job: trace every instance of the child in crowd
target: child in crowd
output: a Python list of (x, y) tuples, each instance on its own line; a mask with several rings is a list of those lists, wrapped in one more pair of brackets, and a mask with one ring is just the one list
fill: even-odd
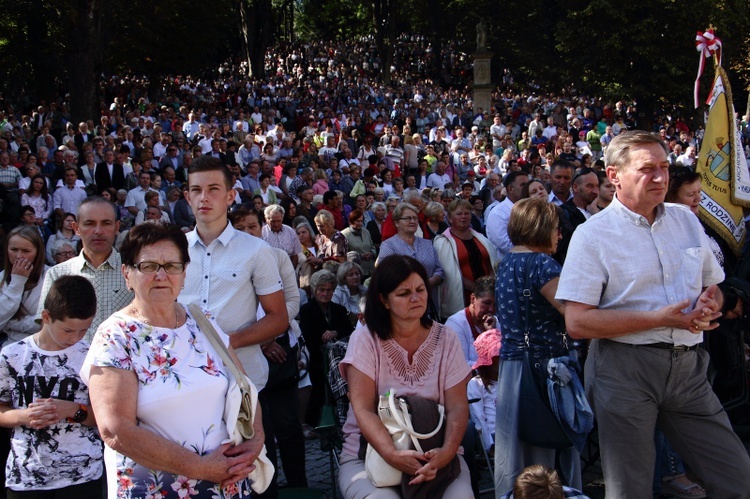
[(480, 433), (484, 449), (491, 455), (494, 442), (496, 411), (496, 388), (498, 376), (499, 360), (499, 354), (501, 343), (501, 332), (496, 329), (491, 329), (482, 333), (473, 341), (478, 357), (472, 367), (479, 373), (468, 381), (467, 394), (470, 404), (470, 419)]
[(523, 470), (516, 480), (513, 490), (508, 493), (501, 499), (590, 499), (578, 490), (563, 486), (561, 481), (557, 472), (543, 465), (532, 465)]
[(7, 498), (67, 498), (86, 499), (100, 498), (102, 493), (101, 477), (103, 469), (102, 446), (90, 405), (88, 389), (78, 374), (90, 345), (82, 340), (96, 313), (96, 298), (93, 286), (86, 278), (79, 276), (65, 276), (56, 280), (45, 300), (40, 331), (18, 342), (6, 346), (0, 353), (0, 426), (12, 428), (11, 449), (6, 466)]

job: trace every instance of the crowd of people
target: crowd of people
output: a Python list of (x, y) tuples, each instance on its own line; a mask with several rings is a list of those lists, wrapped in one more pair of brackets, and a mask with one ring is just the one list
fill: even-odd
[[(467, 84), (471, 60), (451, 46), (437, 53), (420, 37), (402, 36), (397, 43), (390, 87), (377, 83), (382, 62), (369, 38), (346, 44), (313, 43), (278, 46), (266, 58), (267, 79), (250, 79), (242, 63), (224, 63), (211, 81), (182, 76), (162, 80), (158, 97), (148, 96), (146, 79), (114, 76), (102, 82), (102, 115), (72, 124), (64, 100), (24, 109), (0, 108), (0, 195), (4, 240), (0, 324), (6, 343), (0, 358), (0, 425), (12, 429), (5, 482), (9, 498), (31, 490), (65, 489), (66, 497), (100, 497), (105, 482), (109, 497), (241, 496), (249, 492), (248, 471), (264, 446), (272, 461), (281, 463), (289, 486), (306, 488), (304, 439), (315, 438), (324, 403), (336, 397), (344, 433), (339, 482), (344, 497), (369, 497), (377, 488), (366, 472), (366, 447), (405, 476), (382, 497), (405, 497), (417, 490), (463, 498), (478, 494), (471, 434), (479, 430), (479, 446), (494, 457), (496, 497), (523, 497), (517, 481), (532, 464), (555, 468), (569, 498), (581, 487), (580, 449), (589, 430), (569, 427), (570, 446), (553, 449), (521, 439), (523, 359), (560, 359), (555, 366), (582, 379), (596, 419), (608, 497), (644, 497), (659, 490), (687, 497), (748, 497), (750, 462), (706, 380), (706, 355), (695, 347), (720, 318), (744, 325), (748, 276), (735, 276), (736, 257), (697, 220), (701, 183), (694, 170), (703, 132), (667, 112), (650, 133), (638, 131), (636, 103), (565, 94), (522, 93), (508, 75), (493, 93), (491, 109), (474, 108)], [(394, 388), (399, 395), (428, 399), (445, 407), (445, 432), (438, 444), (423, 451), (396, 449), (378, 414), (379, 398)], [(199, 305), (259, 392), (255, 437), (232, 447), (223, 415), (228, 370), (187, 305)], [(649, 402), (634, 406), (632, 393), (649, 389)], [(276, 479), (260, 497), (276, 497)], [(705, 487), (687, 478), (682, 460)], [(338, 346), (340, 369), (328, 365)], [(743, 140), (750, 140), (750, 127), (742, 121)], [(637, 364), (645, 375), (633, 377), (630, 367)]]

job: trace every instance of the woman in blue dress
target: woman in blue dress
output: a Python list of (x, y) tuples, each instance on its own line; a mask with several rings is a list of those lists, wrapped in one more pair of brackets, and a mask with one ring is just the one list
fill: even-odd
[[(502, 260), (497, 271), (496, 296), (497, 315), (502, 336), (497, 397), (495, 456), (495, 478), (496, 496), (500, 497), (513, 487), (516, 478), (527, 465), (540, 464), (556, 468), (556, 453), (560, 453), (557, 466), (567, 485), (581, 489), (580, 458), (575, 448), (558, 451), (529, 445), (519, 439), (518, 421), (526, 415), (519, 414), (519, 397), (524, 350), (528, 348), (536, 359), (543, 359), (567, 355), (568, 351), (563, 318), (564, 305), (554, 299), (562, 267), (551, 256), (556, 250), (560, 234), (557, 208), (543, 199), (529, 198), (518, 202), (513, 206), (508, 226), (508, 234), (514, 247)], [(530, 288), (531, 296), (527, 298), (522, 294), (525, 288)], [(525, 337), (528, 330), (528, 345)], [(527, 315), (526, 306), (530, 307)]]

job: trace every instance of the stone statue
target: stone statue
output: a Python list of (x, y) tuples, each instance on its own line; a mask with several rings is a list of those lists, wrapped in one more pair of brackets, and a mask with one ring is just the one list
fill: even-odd
[(486, 31), (486, 27), (483, 19), (476, 25), (477, 39), (477, 50), (481, 50), (486, 48), (486, 38), (487, 34)]

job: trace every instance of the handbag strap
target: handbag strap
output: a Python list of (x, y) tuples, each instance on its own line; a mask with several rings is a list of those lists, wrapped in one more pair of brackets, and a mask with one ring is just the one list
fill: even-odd
[(529, 338), (530, 311), (531, 305), (531, 287), (529, 284), (529, 273), (531, 266), (538, 257), (539, 253), (533, 253), (526, 261), (524, 265), (523, 277), (524, 287), (522, 291), (522, 296), (524, 297), (525, 309), (524, 338), (525, 350), (528, 350), (530, 345)]
[(395, 399), (396, 390), (391, 389), (389, 393), (388, 400), (391, 413), (394, 419), (401, 429), (416, 439), (425, 439), (430, 438), (437, 434), (443, 425), (445, 413), (444, 412), (444, 407), (438, 403), (439, 421), (434, 430), (428, 433), (423, 434), (415, 431), (411, 423), (411, 416), (408, 417), (408, 421), (403, 417), (404, 412), (409, 413), (405, 410), (400, 410), (400, 408), (396, 406)]
[(251, 391), (246, 378), (242, 371), (231, 356), (226, 346), (220, 338), (216, 330), (197, 304), (190, 304), (188, 307), (193, 318), (197, 323), (199, 328), (204, 334), (221, 358), (224, 364), (233, 376), (243, 392)]

